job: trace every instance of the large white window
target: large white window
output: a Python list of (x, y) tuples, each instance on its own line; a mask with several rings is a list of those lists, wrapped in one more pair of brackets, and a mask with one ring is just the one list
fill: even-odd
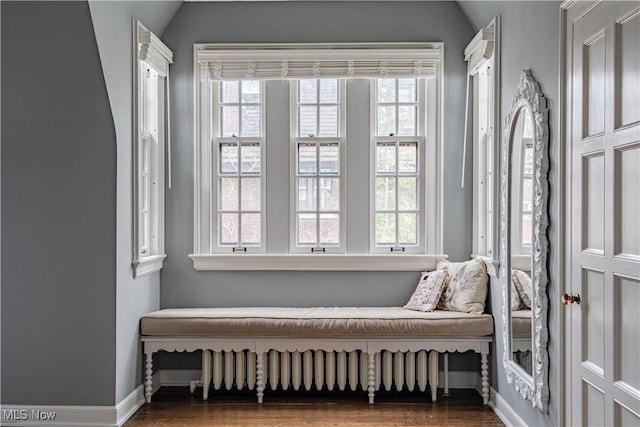
[(424, 131), (425, 127), (424, 114), (424, 81), (417, 79), (376, 79), (374, 85), (372, 122), (374, 123), (374, 161), (372, 167), (374, 174), (372, 189), (372, 252), (424, 252), (424, 229), (423, 224), (425, 220), (424, 199)]
[(263, 85), (257, 80), (231, 80), (212, 84), (214, 106), (211, 119), (213, 125), (214, 143), (213, 153), (215, 168), (215, 182), (211, 184), (215, 195), (216, 214), (212, 220), (214, 243), (213, 252), (264, 252), (264, 208), (263, 149), (264, 145), (263, 130)]
[(337, 253), (344, 252), (345, 245), (344, 194), (344, 168), (345, 100), (345, 81), (337, 79), (301, 79), (292, 81), (291, 86), (292, 101), (291, 133), (295, 136), (292, 140), (292, 172), (291, 181), (293, 185), (292, 210), (293, 225), (291, 247), (291, 253)]
[(166, 101), (168, 72), (169, 65), (172, 61), (172, 52), (154, 35), (136, 20), (134, 24), (134, 47), (137, 53), (134, 70), (134, 172), (134, 216), (133, 251), (132, 262), (134, 277), (138, 277), (161, 269), (166, 256), (164, 252), (164, 217), (165, 153), (168, 104)]
[(442, 249), (440, 155), (441, 45), (437, 43), (408, 44), (272, 45), (196, 45), (194, 59), (196, 90), (196, 148), (194, 210), (194, 253), (190, 256), (197, 270), (414, 270), (433, 266)]

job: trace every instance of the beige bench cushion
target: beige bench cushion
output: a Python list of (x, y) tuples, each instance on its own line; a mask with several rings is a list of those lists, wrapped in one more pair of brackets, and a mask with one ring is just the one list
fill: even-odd
[(522, 338), (531, 337), (531, 310), (515, 310), (511, 312), (512, 318), (512, 333), (513, 337), (518, 338)]
[(486, 336), (493, 334), (494, 329), (492, 316), (488, 314), (475, 314), (436, 310), (432, 312), (421, 312), (404, 309), (400, 307), (323, 307), (301, 308), (279, 307), (239, 307), (237, 308), (211, 308), (165, 309), (143, 315), (141, 322), (141, 334), (149, 336), (164, 336), (259, 337), (274, 336), (298, 338), (305, 337), (321, 337), (353, 336), (375, 337)]

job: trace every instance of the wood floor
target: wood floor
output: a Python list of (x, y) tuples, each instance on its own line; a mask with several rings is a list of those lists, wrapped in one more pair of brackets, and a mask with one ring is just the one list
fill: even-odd
[(207, 402), (202, 401), (200, 388), (192, 396), (187, 387), (164, 387), (153, 396), (153, 401), (139, 409), (123, 427), (193, 427), (197, 426), (208, 427), (224, 426), (235, 427), (284, 427), (307, 426), (329, 427), (380, 426), (396, 427), (421, 426), (504, 426), (490, 408), (483, 405), (481, 398), (475, 390), (451, 390), (451, 397), (438, 397), (438, 402), (433, 403), (422, 393), (376, 392), (376, 404), (368, 405), (366, 393), (360, 392), (266, 392), (263, 405), (257, 405), (254, 392), (212, 392)]

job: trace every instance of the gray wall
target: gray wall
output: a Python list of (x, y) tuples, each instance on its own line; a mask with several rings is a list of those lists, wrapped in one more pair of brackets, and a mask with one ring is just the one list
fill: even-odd
[[(394, 42), (443, 41), (445, 45), (444, 90), (444, 207), (444, 251), (454, 260), (468, 259), (471, 249), (471, 224), (472, 210), (470, 184), (462, 191), (459, 186), (462, 152), (464, 96), (466, 65), (463, 60), (463, 50), (475, 33), (455, 2), (221, 2), (217, 3), (184, 3), (162, 36), (175, 53), (172, 75), (171, 97), (172, 101), (173, 189), (167, 196), (167, 252), (169, 257), (161, 274), (161, 307), (214, 306), (239, 306), (400, 305), (405, 303), (417, 284), (418, 273), (366, 272), (196, 272), (187, 256), (193, 251), (193, 44), (197, 42), (237, 42), (241, 43), (292, 42)], [(288, 215), (288, 210), (272, 214)]]
[(139, 318), (145, 313), (159, 309), (159, 273), (148, 275), (134, 280), (131, 263), (132, 257), (132, 163), (133, 141), (132, 129), (133, 111), (132, 72), (134, 54), (132, 24), (134, 17), (158, 36), (162, 34), (165, 27), (182, 3), (178, 1), (136, 2), (90, 1), (89, 4), (115, 127), (117, 148), (116, 234), (116, 376), (115, 401), (119, 402), (142, 383), (142, 352), (139, 337)]
[(559, 92), (559, 2), (500, 2), (486, 2), (466, 1), (459, 4), (476, 28), (486, 26), (494, 16), (501, 15), (502, 24), (501, 51), (501, 131), (505, 125), (505, 117), (509, 110), (518, 85), (520, 73), (523, 69), (531, 69), (534, 78), (540, 83), (541, 89), (548, 101), (550, 130), (549, 152), (550, 156), (549, 182), (550, 186), (548, 235), (550, 243), (548, 268), (549, 272), (548, 294), (550, 299), (549, 309), (550, 403), (548, 415), (542, 414), (516, 393), (512, 385), (507, 383), (502, 366), (501, 301), (501, 281), (492, 284), (492, 303), (497, 334), (492, 369), (494, 376), (493, 386), (526, 423), (532, 426), (559, 425), (561, 391), (559, 366), (563, 363), (560, 357), (560, 307), (557, 303), (561, 287), (560, 282), (559, 261), (558, 242), (561, 232), (558, 228), (561, 219), (559, 215), (559, 171), (560, 154), (558, 128)]
[(83, 2), (1, 2), (2, 104), (2, 270), (1, 311), (2, 359), (2, 404), (61, 405), (114, 405), (116, 320), (116, 235), (116, 156), (115, 133), (88, 6)]

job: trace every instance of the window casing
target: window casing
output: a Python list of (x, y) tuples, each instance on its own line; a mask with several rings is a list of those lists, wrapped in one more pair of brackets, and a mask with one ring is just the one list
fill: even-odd
[(371, 236), (371, 253), (424, 253), (426, 235), (424, 231), (425, 215), (424, 203), (425, 161), (424, 137), (425, 133), (425, 81), (421, 79), (387, 79), (375, 79), (372, 85), (372, 111), (371, 115), (373, 140), (373, 151), (371, 168), (373, 175), (370, 193), (372, 201)]
[(473, 103), (469, 112), (471, 120), (471, 139), (473, 143), (473, 204), (475, 208), (473, 214), (473, 228), (472, 255), (484, 258), (489, 267), (489, 272), (494, 274), (498, 258), (497, 238), (498, 206), (498, 182), (497, 145), (500, 139), (496, 136), (499, 129), (499, 106), (497, 101), (499, 97), (500, 61), (500, 19), (496, 16), (488, 26), (480, 30), (465, 50), (465, 59), (468, 63), (468, 77), (473, 95)]
[(263, 161), (264, 157), (264, 126), (263, 122), (264, 110), (264, 84), (258, 81), (246, 80), (240, 81), (211, 82), (211, 91), (213, 95), (212, 122), (213, 146), (212, 151), (215, 168), (211, 185), (215, 210), (211, 225), (212, 234), (210, 238), (213, 253), (265, 253), (265, 222), (264, 205), (265, 185)]
[(346, 245), (345, 227), (345, 167), (346, 87), (344, 79), (302, 79), (291, 81), (290, 119), (292, 140), (291, 161), (292, 206), (291, 210), (290, 253), (344, 253)]
[[(194, 46), (194, 68), (196, 87), (196, 139), (194, 217), (194, 254), (190, 255), (197, 270), (412, 270), (433, 267), (438, 256), (442, 256), (440, 136), (441, 73), (440, 60), (441, 44), (386, 45), (374, 44), (306, 45), (223, 45), (203, 44)], [(227, 80), (258, 79), (264, 84), (263, 132), (260, 137), (262, 166), (263, 249), (253, 252), (251, 246), (239, 253), (218, 250), (216, 223), (220, 143), (227, 137), (242, 141), (243, 135), (220, 136), (217, 117), (220, 105), (215, 88)], [(375, 162), (375, 142), (385, 143), (394, 142), (403, 153), (413, 146), (418, 178), (416, 185), (416, 207), (407, 212), (396, 210), (394, 215), (408, 213), (421, 218), (413, 239), (403, 252), (391, 253), (390, 246), (371, 249), (375, 229), (371, 227), (374, 176), (371, 171)], [(372, 116), (363, 112), (376, 112), (371, 103), (374, 84), (379, 76), (388, 72), (388, 79), (402, 78), (416, 81), (415, 122), (417, 130), (408, 134), (403, 126), (399, 132), (406, 135), (378, 136), (372, 131)], [(318, 93), (321, 81), (338, 81), (338, 99), (321, 99)], [(316, 101), (299, 96), (300, 81), (314, 84)], [(333, 118), (337, 109), (337, 120), (323, 120), (319, 113), (324, 106)], [(372, 60), (378, 53), (392, 58), (389, 62)], [(415, 181), (408, 171), (404, 170), (396, 176)], [(416, 52), (424, 54), (425, 62), (412, 59)], [(308, 228), (299, 227), (298, 218), (307, 219)], [(289, 215), (283, 215), (282, 207), (285, 200)], [(321, 214), (332, 220), (321, 225)]]
[(165, 150), (167, 142), (168, 105), (166, 101), (167, 91), (168, 69), (172, 59), (172, 52), (139, 22), (134, 21), (134, 46), (136, 53), (134, 64), (134, 109), (134, 121), (133, 192), (134, 196), (133, 243), (132, 265), (134, 278), (160, 270), (166, 257), (164, 250), (164, 220)]

